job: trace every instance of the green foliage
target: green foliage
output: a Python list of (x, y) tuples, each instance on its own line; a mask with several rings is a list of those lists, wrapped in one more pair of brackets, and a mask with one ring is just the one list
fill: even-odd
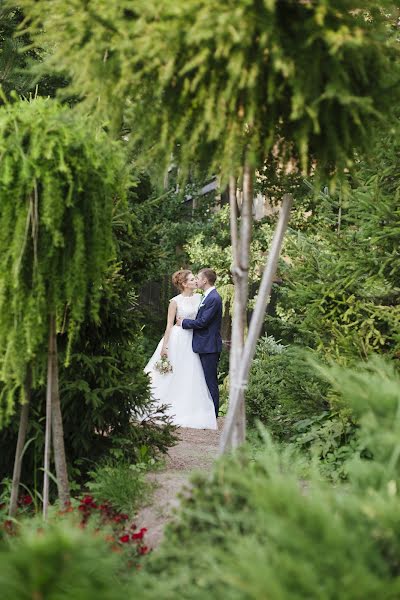
[[(60, 381), (64, 434), (71, 477), (81, 484), (86, 482), (88, 472), (98, 460), (119, 449), (124, 448), (124, 458), (132, 463), (143, 461), (142, 449), (146, 447), (149, 458), (158, 456), (175, 443), (174, 428), (162, 410), (148, 402), (150, 398), (148, 377), (143, 372), (146, 359), (143, 347), (142, 314), (136, 298), (136, 290), (157, 258), (158, 243), (149, 236), (149, 227), (143, 219), (141, 210), (147, 191), (141, 179), (135, 189), (129, 192), (128, 204), (123, 213), (118, 212), (113, 219), (113, 233), (116, 250), (117, 267), (113, 264), (103, 282), (99, 310), (99, 319), (95, 323), (87, 314), (72, 345), (69, 366), (63, 364), (67, 347), (66, 336), (59, 335), (60, 361)], [(23, 477), (25, 484), (37, 489), (41, 478), (40, 470), (44, 439), (41, 425), (45, 408), (45, 389), (41, 386), (34, 392), (28, 434), (31, 441), (24, 456)], [(0, 480), (11, 473), (16, 442), (19, 414), (14, 414), (9, 426), (1, 431)], [(142, 423), (135, 420), (138, 412), (143, 408), (153, 416)]]
[[(295, 424), (293, 435), (291, 439), (295, 447), (308, 454), (311, 459), (317, 459), (319, 463), (319, 468), (322, 473), (333, 480), (344, 479), (348, 478), (347, 465), (348, 460), (361, 450), (358, 437), (358, 428), (353, 419), (347, 412), (324, 411), (320, 414), (303, 419)], [(368, 452), (364, 452), (365, 457)]]
[(54, 523), (48, 526), (35, 520), (29, 525), (25, 522), (20, 535), (14, 538), (9, 538), (0, 544), (0, 588), (2, 597), (18, 600), (24, 600), (28, 598), (40, 598), (66, 600), (72, 598), (79, 600), (90, 600), (96, 598), (103, 600), (110, 600), (123, 595), (123, 586), (117, 574), (120, 559), (117, 554), (110, 552), (110, 548), (100, 536), (67, 523)]
[(317, 375), (301, 349), (294, 347), (286, 347), (267, 336), (260, 340), (252, 366), (248, 388), (246, 392), (246, 413), (250, 426), (259, 420), (268, 427), (269, 431), (280, 440), (288, 440), (297, 430), (297, 422), (320, 414), (328, 408), (327, 397), (328, 385), (321, 377)]
[(20, 7), (10, 3), (2, 1), (0, 7), (0, 80), (3, 92), (9, 97), (14, 90), (20, 95), (28, 96), (29, 92), (45, 96), (54, 96), (56, 88), (65, 86), (66, 82), (63, 77), (46, 74), (37, 77), (34, 73), (35, 67), (42, 62), (45, 52), (43, 48), (32, 47), (32, 42), (26, 31), (22, 33), (19, 31), (25, 18)]
[(145, 589), (144, 598), (171, 598), (177, 595), (183, 598), (243, 599), (276, 598), (287, 600), (295, 598), (317, 598), (372, 599), (380, 597), (394, 600), (400, 593), (399, 533), (397, 523), (400, 515), (399, 492), (400, 461), (398, 452), (400, 392), (399, 377), (390, 364), (380, 361), (351, 370), (335, 367), (324, 371), (330, 382), (359, 416), (361, 448), (369, 448), (371, 453), (367, 459), (361, 452), (348, 461), (349, 480), (345, 487), (327, 485), (309, 463), (307, 482), (299, 480), (299, 472), (304, 472), (304, 463), (291, 449), (277, 450), (267, 434), (263, 433), (264, 444), (253, 457), (245, 451), (224, 458), (217, 463), (211, 476), (197, 476), (194, 484), (182, 499), (180, 512), (168, 528), (161, 548), (150, 560), (145, 570), (132, 584), (134, 590)]
[[(175, 442), (170, 419), (158, 408), (151, 404), (148, 378), (143, 371), (146, 359), (143, 349), (143, 335), (141, 331), (141, 316), (132, 295), (132, 289), (128, 280), (120, 275), (110, 282), (100, 306), (100, 321), (97, 325), (87, 319), (73, 348), (70, 365), (62, 370), (61, 387), (66, 444), (70, 452), (71, 461), (79, 459), (96, 460), (117, 443), (116, 439), (123, 438), (130, 460), (138, 460), (140, 447), (144, 445), (151, 448), (150, 452), (155, 456), (166, 451)], [(153, 418), (141, 423), (134, 420), (144, 407)]]
[[(218, 273), (218, 290), (228, 311), (232, 311), (234, 286), (231, 271), (233, 262), (229, 227), (229, 206), (223, 206), (218, 210), (210, 213), (207, 219), (203, 219), (200, 230), (193, 231), (184, 247), (189, 259), (189, 263), (195, 270), (207, 265)], [(249, 272), (249, 281), (254, 290), (260, 281), (265, 261), (265, 257), (273, 236), (273, 219), (265, 218), (254, 222), (252, 239), (250, 247), (251, 255), (251, 260)], [(280, 260), (279, 271), (284, 267), (284, 262)]]
[[(192, 240), (200, 233), (211, 228), (213, 220), (213, 210), (216, 205), (216, 200), (214, 195), (208, 198), (198, 196), (198, 190), (201, 189), (202, 181), (198, 179), (180, 190), (176, 190), (172, 187), (166, 192), (159, 194), (157, 188), (153, 189), (147, 200), (141, 204), (140, 217), (146, 224), (147, 228), (152, 232), (154, 242), (157, 242), (159, 254), (157, 263), (148, 270), (148, 276), (156, 280), (161, 274), (170, 274), (179, 268), (190, 263), (191, 258), (188, 252), (188, 240)], [(169, 185), (173, 187), (173, 179)], [(193, 198), (189, 203), (188, 197)]]
[(400, 456), (398, 450), (398, 443), (400, 427), (400, 375), (395, 363), (386, 361), (376, 356), (367, 363), (361, 363), (354, 369), (345, 369), (335, 366), (322, 372), (342, 399), (343, 404), (351, 408), (359, 425), (358, 438), (359, 452), (355, 453), (347, 463), (350, 481), (361, 490), (372, 489), (395, 497), (400, 487)]
[[(196, 475), (189, 490), (182, 494), (180, 508), (173, 522), (168, 525), (162, 545), (141, 569), (127, 579), (122, 592), (114, 580), (118, 568), (117, 557), (99, 545), (104, 543), (80, 530), (67, 529), (62, 525), (46, 526), (38, 536), (37, 527), (22, 529), (20, 538), (2, 540), (0, 547), (0, 586), (5, 597), (24, 598), (37, 591), (48, 597), (91, 597), (91, 586), (97, 585), (96, 597), (107, 597), (107, 581), (111, 575), (114, 593), (146, 599), (163, 598), (248, 600), (269, 597), (285, 600), (314, 598), (355, 600), (396, 599), (400, 592), (400, 539), (398, 529), (400, 514), (400, 456), (398, 450), (400, 419), (400, 378), (393, 365), (381, 359), (351, 369), (335, 366), (321, 370), (344, 403), (355, 412), (359, 423), (359, 450), (347, 463), (348, 480), (346, 485), (332, 486), (323, 481), (308, 458), (302, 460), (291, 448), (277, 449), (266, 432), (262, 431), (263, 445), (257, 452), (244, 450), (219, 459), (210, 475)], [(307, 464), (307, 481), (301, 480), (298, 473), (305, 473)]]
[(144, 473), (147, 467), (145, 463), (134, 464), (120, 460), (113, 460), (101, 464), (96, 467), (94, 471), (89, 472), (90, 480), (88, 483), (88, 488), (99, 502), (109, 502), (113, 507), (122, 512), (131, 515), (135, 513), (140, 505), (144, 503), (146, 495), (148, 495), (150, 490), (149, 485), (145, 480)]
[(360, 163), (347, 195), (338, 194), (334, 201), (328, 195), (321, 199), (319, 217), (312, 216), (307, 230), (290, 236), (287, 243), (287, 251), (293, 262), (285, 271), (286, 289), (281, 292), (278, 313), (287, 325), (297, 332), (302, 341), (343, 362), (366, 357), (374, 351), (396, 357), (400, 351), (400, 313), (398, 303), (399, 297), (400, 265), (398, 257), (398, 246), (400, 238), (399, 197), (400, 184), (398, 165), (399, 146), (397, 134), (384, 139), (374, 150), (374, 164)]
[(20, 51), (27, 40), (25, 36), (25, 40), (16, 38), (15, 33), (23, 18), (20, 9), (7, 7), (6, 9), (3, 2), (0, 8), (0, 68), (2, 89), (8, 94), (12, 90), (16, 90), (21, 94), (32, 88), (32, 78), (26, 73), (22, 74), (21, 71), (26, 66), (27, 56)]
[(0, 150), (2, 157), (0, 168), (0, 191), (2, 199), (0, 215), (0, 337), (1, 379), (5, 382), (23, 383), (28, 363), (35, 361), (35, 371), (39, 370), (41, 354), (47, 344), (49, 316), (55, 313), (59, 331), (67, 329), (70, 341), (87, 312), (95, 321), (98, 317), (101, 289), (108, 266), (115, 253), (111, 226), (113, 207), (118, 198), (123, 201), (127, 182), (125, 155), (117, 144), (112, 143), (88, 119), (78, 118), (66, 107), (61, 107), (53, 101), (39, 99), (8, 104), (0, 108)]
[(159, 158), (166, 164), (174, 152), (181, 167), (188, 167), (193, 163), (211, 166), (226, 174), (243, 165), (244, 154), (254, 166), (261, 166), (279, 138), (287, 141), (279, 149), (283, 158), (298, 156), (305, 168), (310, 154), (317, 157), (321, 165), (346, 165), (357, 147), (369, 149), (372, 126), (394, 106), (398, 88), (395, 61), (398, 51), (397, 44), (388, 44), (389, 28), (395, 25), (396, 14), (391, 1), (382, 2), (354, 0), (350, 4), (344, 0), (306, 2), (265, 0), (258, 2), (252, 0), (174, 1), (126, 1), (116, 4), (100, 0), (71, 4), (62, 0), (52, 0), (45, 11), (33, 0), (23, 0), (22, 6), (32, 21), (32, 31), (42, 26), (48, 43), (56, 43), (47, 67), (67, 70), (72, 76), (72, 89), (119, 122), (123, 113), (140, 148), (147, 148), (152, 159)]
[[(173, 429), (168, 418), (160, 411), (149, 405), (149, 381), (143, 371), (146, 360), (144, 349), (141, 308), (136, 297), (139, 287), (158, 257), (158, 242), (153, 241), (142, 212), (144, 190), (140, 179), (137, 188), (130, 191), (128, 206), (124, 212), (115, 216), (113, 223), (118, 268), (104, 281), (99, 311), (99, 320), (95, 324), (88, 316), (82, 326), (72, 349), (70, 365), (61, 372), (61, 387), (64, 412), (64, 428), (72, 459), (84, 458), (95, 460), (110, 448), (116, 438), (123, 438), (128, 460), (138, 461), (141, 446), (147, 446), (154, 457), (174, 443)], [(135, 417), (145, 407), (155, 418), (142, 423), (135, 422)]]

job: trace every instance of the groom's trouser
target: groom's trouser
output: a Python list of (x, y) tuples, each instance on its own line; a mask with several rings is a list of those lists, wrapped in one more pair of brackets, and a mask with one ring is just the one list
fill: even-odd
[(217, 373), (217, 368), (219, 360), (220, 353), (214, 353), (202, 354), (200, 353), (199, 355), (202, 365), (207, 385), (213, 400), (216, 416), (218, 416), (219, 408), (219, 393)]

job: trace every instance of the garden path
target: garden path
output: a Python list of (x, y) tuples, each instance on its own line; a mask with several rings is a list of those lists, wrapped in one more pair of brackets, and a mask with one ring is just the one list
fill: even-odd
[(174, 509), (179, 505), (178, 493), (184, 488), (193, 472), (198, 471), (207, 472), (211, 470), (213, 462), (218, 454), (219, 438), (223, 425), (223, 418), (218, 418), (218, 431), (183, 428), (179, 429), (179, 441), (168, 453), (165, 466), (162, 470), (149, 474), (148, 478), (150, 482), (155, 484), (155, 490), (148, 505), (142, 508), (135, 519), (138, 528), (144, 527), (148, 530), (145, 537), (146, 543), (150, 548), (157, 548), (162, 538), (165, 525), (172, 519)]

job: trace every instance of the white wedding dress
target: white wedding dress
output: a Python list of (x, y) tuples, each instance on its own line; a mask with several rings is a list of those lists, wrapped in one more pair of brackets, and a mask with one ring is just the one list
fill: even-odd
[[(173, 369), (171, 373), (161, 374), (154, 369), (154, 364), (160, 360), (163, 338), (159, 343), (155, 352), (145, 367), (145, 372), (150, 375), (152, 396), (162, 404), (169, 405), (167, 413), (172, 416), (174, 424), (184, 427), (203, 429), (217, 429), (214, 405), (206, 383), (204, 374), (199, 356), (192, 349), (192, 343), (193, 331), (174, 325), (171, 331), (168, 344), (168, 357)], [(171, 299), (177, 303), (177, 318), (195, 319), (202, 297), (199, 293), (189, 297), (181, 294)]]

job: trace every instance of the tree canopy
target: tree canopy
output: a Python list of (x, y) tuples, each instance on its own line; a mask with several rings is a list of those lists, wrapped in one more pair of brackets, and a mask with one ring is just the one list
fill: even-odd
[(370, 144), (372, 127), (391, 109), (398, 91), (399, 73), (396, 67), (399, 45), (390, 44), (391, 29), (395, 27), (397, 2), (366, 0), (301, 1), (295, 0), (226, 0), (160, 1), (126, 0), (117, 4), (100, 0), (80, 1), (50, 0), (46, 14), (34, 0), (22, 0), (33, 30), (42, 27), (48, 43), (57, 42), (47, 66), (65, 70), (73, 76), (72, 90), (93, 107), (99, 108), (104, 114), (124, 116), (132, 137), (142, 149), (147, 148), (146, 159), (156, 157), (166, 163), (174, 152), (182, 169), (196, 161), (229, 174), (243, 164), (244, 157), (255, 166), (261, 166), (270, 151), (281, 153), (283, 159), (297, 157), (303, 169), (309, 168), (316, 157), (319, 165), (333, 170), (349, 166), (356, 148), (367, 149)]

